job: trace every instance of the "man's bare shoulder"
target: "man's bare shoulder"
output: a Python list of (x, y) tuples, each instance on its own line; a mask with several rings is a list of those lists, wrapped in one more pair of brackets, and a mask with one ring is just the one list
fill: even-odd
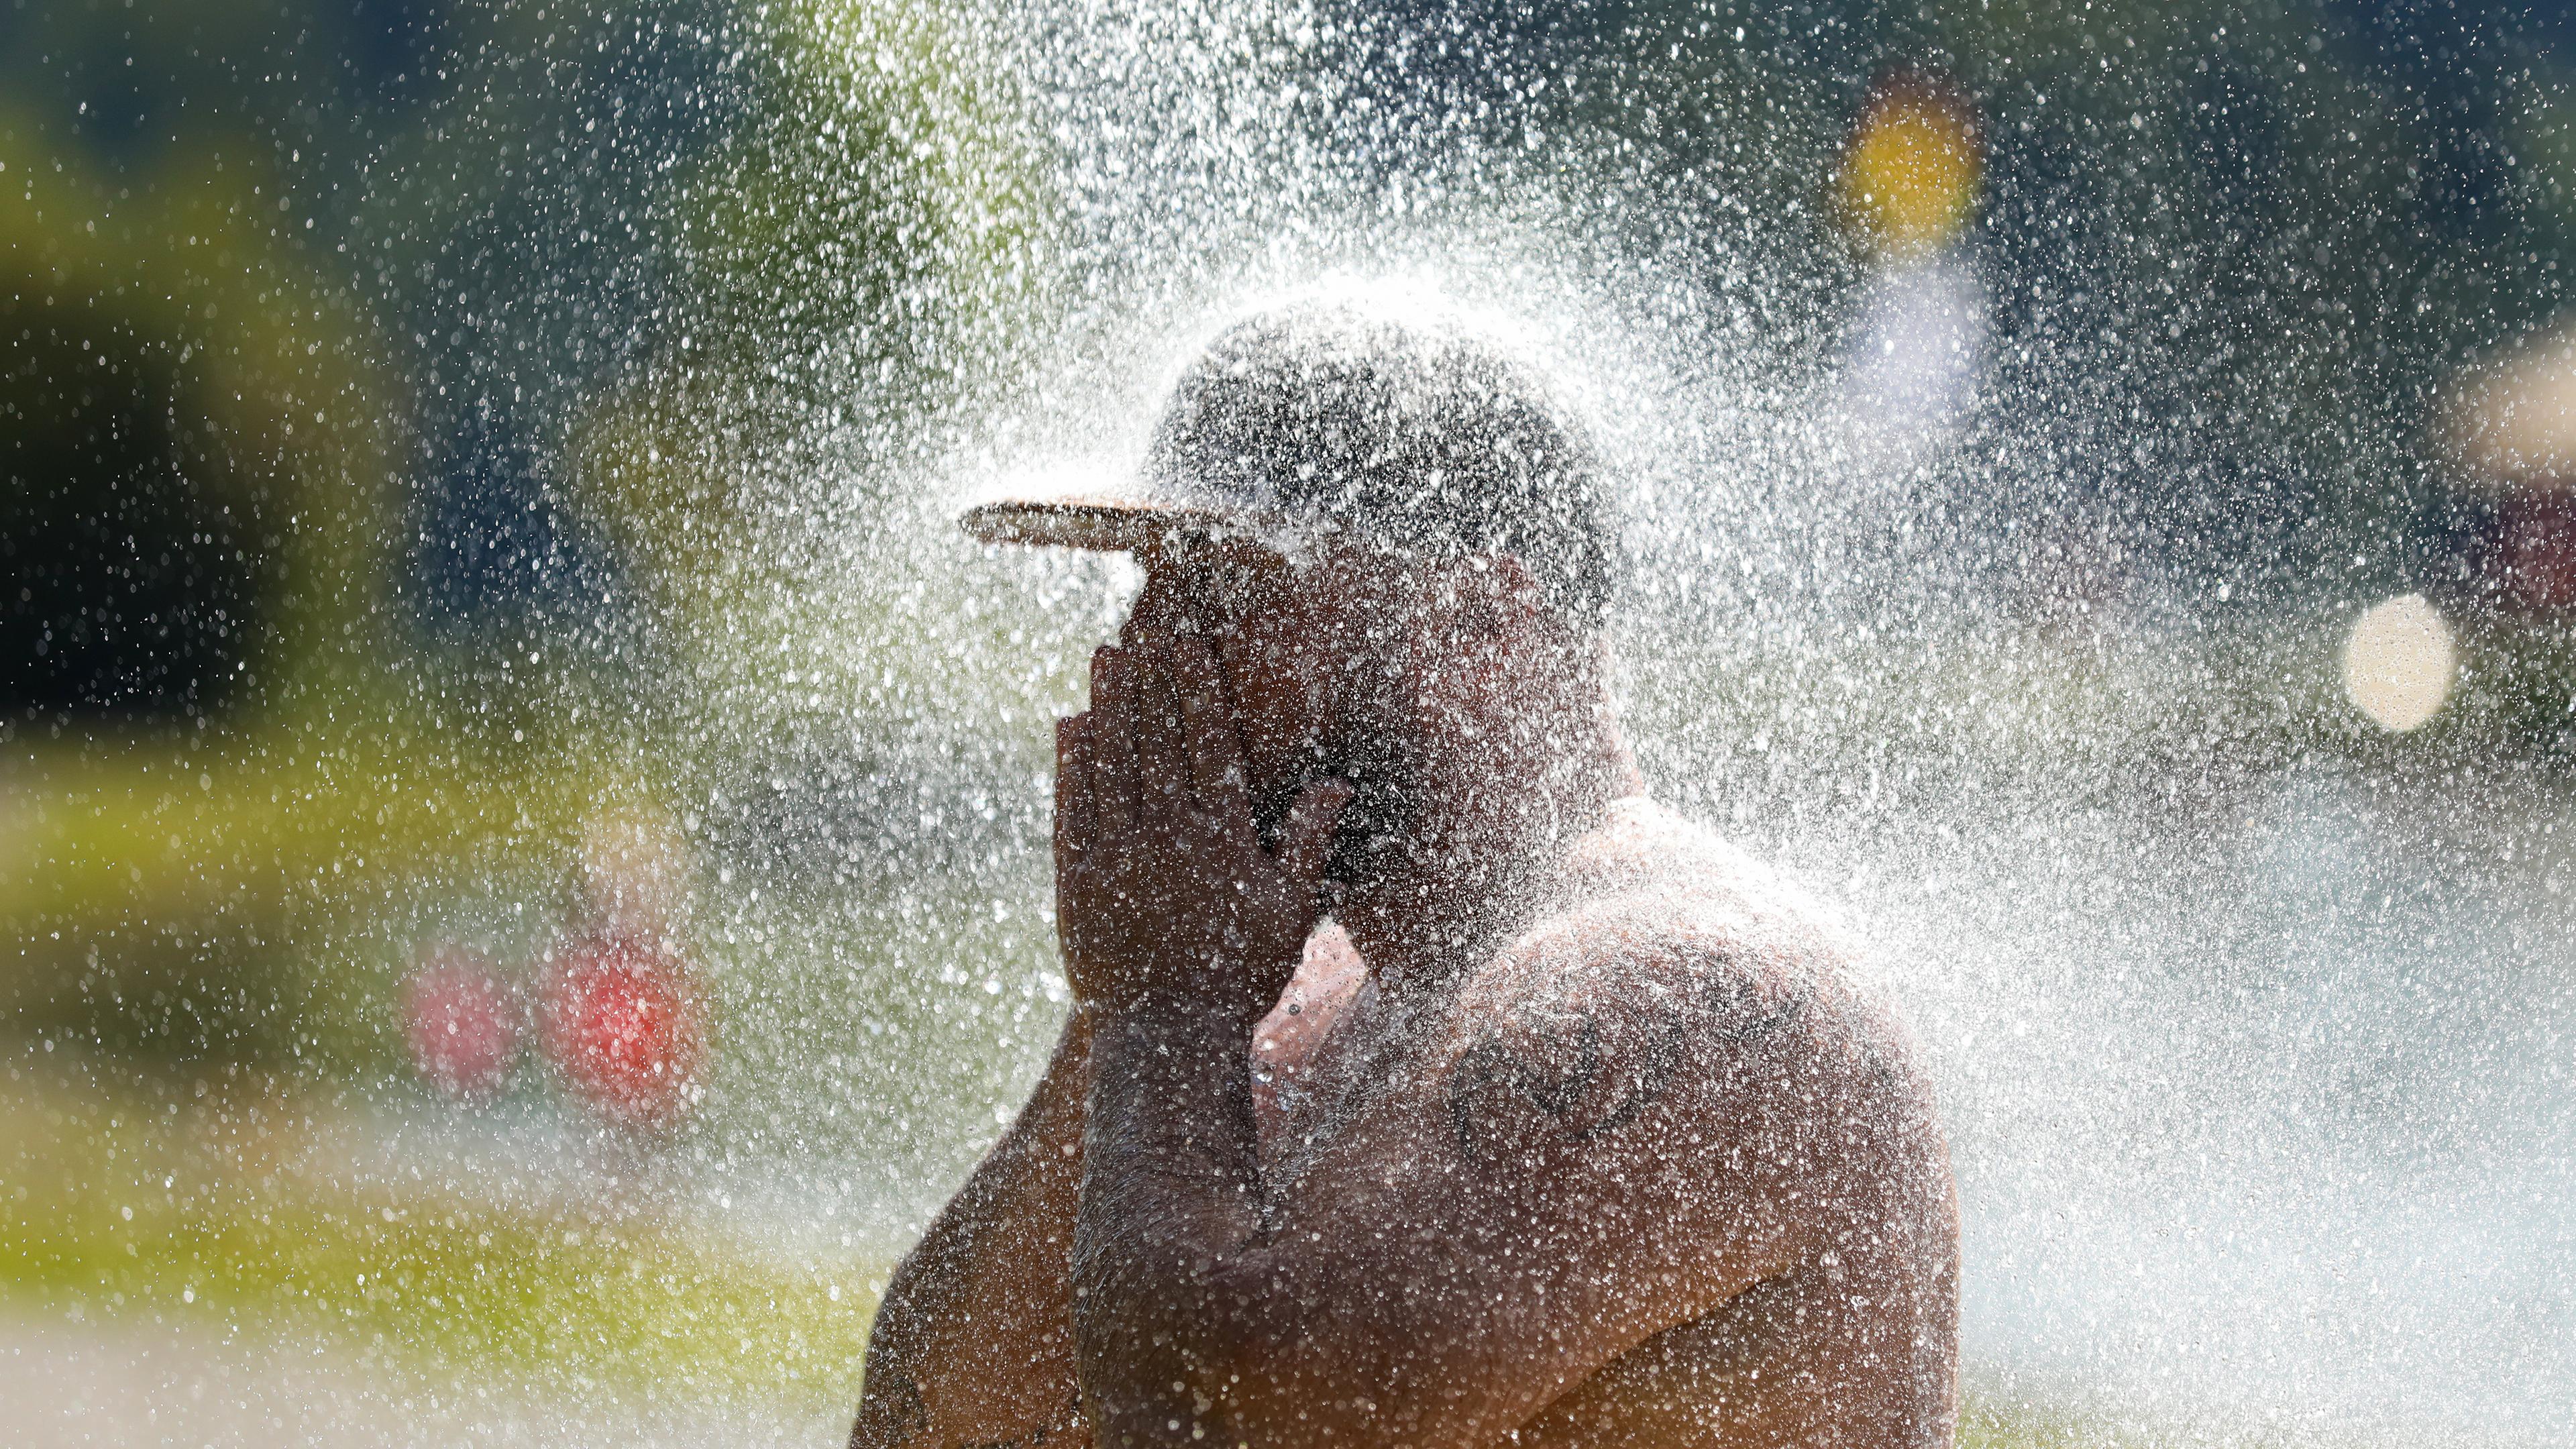
[(1621, 801), (1609, 821), (1570, 851), (1566, 889), (1547, 911), (1478, 972), (1461, 993), (1451, 1115), (1462, 1147), (1481, 1156), (1507, 1152), (1510, 1139), (1548, 1133), (1579, 1146), (1628, 1139), (1629, 1147), (1658, 1152), (1652, 1124), (1699, 1123), (1786, 1090), (1811, 1095), (1819, 1077), (1848, 1078), (1849, 1065), (1867, 1068), (1843, 1090), (1873, 1097), (1918, 1093), (1909, 1052), (1890, 1014), (1851, 979), (1857, 944), (1824, 907), (1741, 849), (1649, 801)]
[(1489, 974), (1492, 985), (1526, 993), (1633, 991), (1641, 1007), (1736, 1013), (1735, 990), (1717, 1002), (1685, 988), (1728, 981), (1786, 997), (1810, 995), (1817, 986), (1839, 986), (1860, 945), (1824, 904), (1736, 845), (1648, 799), (1618, 801), (1603, 824), (1569, 847), (1560, 890), (1518, 938), (1498, 952)]
[(1817, 949), (1848, 956), (1858, 947), (1825, 904), (1725, 837), (1643, 796), (1615, 802), (1600, 825), (1572, 843), (1565, 856), (1564, 884), (1553, 909), (1538, 924), (1544, 930), (1562, 918), (1608, 907), (1628, 913), (1659, 903), (1686, 909), (1679, 914), (1727, 921), (1753, 936), (1804, 939)]

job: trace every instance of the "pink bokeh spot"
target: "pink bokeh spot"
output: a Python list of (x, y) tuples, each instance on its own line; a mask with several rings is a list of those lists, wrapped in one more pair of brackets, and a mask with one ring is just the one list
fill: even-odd
[(404, 983), (405, 1036), (415, 1071), (445, 1096), (462, 1101), (482, 1100), (497, 1094), (505, 1084), (521, 1046), (518, 1003), (483, 956), (453, 947), (433, 951)]

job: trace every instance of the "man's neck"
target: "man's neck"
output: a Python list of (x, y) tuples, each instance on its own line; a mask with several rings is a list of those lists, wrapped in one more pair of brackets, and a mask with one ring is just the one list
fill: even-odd
[[(1417, 817), (1427, 827), (1396, 850), (1392, 867), (1374, 879), (1352, 885), (1334, 911), (1376, 979), (1384, 1004), (1400, 1012), (1413, 1000), (1444, 991), (1529, 924), (1529, 917), (1554, 892), (1566, 853), (1575, 841), (1601, 825), (1613, 801), (1643, 792), (1642, 778), (1615, 730), (1606, 730), (1595, 748), (1531, 769), (1524, 789), (1484, 792), (1486, 799), (1507, 794), (1507, 809), (1425, 809)], [(1456, 791), (1450, 805), (1472, 796)]]

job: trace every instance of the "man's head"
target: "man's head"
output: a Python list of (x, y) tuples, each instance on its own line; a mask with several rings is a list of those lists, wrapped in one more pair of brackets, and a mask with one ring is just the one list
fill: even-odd
[(1309, 304), (1256, 315), (1221, 332), (1184, 371), (1153, 437), (1136, 498), (989, 504), (966, 520), (982, 537), (1134, 548), (1148, 576), (1128, 632), (1157, 627), (1204, 635), (1216, 650), (1235, 709), (1257, 812), (1274, 823), (1305, 782), (1338, 775), (1356, 786), (1331, 873), (1345, 882), (1383, 872), (1405, 845), (1455, 837), (1463, 817), (1497, 816), (1553, 792), (1546, 776), (1598, 747), (1605, 732), (1597, 634), (1612, 583), (1612, 549), (1593, 443), (1532, 367), (1452, 320), (1395, 320), (1351, 305)]
[(1188, 538), (1249, 538), (1293, 559), (1325, 543), (1375, 550), (1391, 566), (1437, 565), (1481, 554), (1520, 558), (1553, 611), (1584, 628), (1597, 624), (1611, 589), (1613, 555), (1596, 451), (1587, 431), (1531, 365), (1452, 314), (1391, 315), (1350, 302), (1311, 302), (1260, 312), (1226, 327), (1183, 369), (1132, 488), (1115, 497), (1081, 495), (1003, 498), (973, 507), (962, 520), (969, 532), (987, 540), (1146, 552)]
[(1391, 570), (1434, 568), (1478, 556), (1514, 555), (1530, 571), (1551, 610), (1583, 626), (1597, 623), (1610, 589), (1610, 552), (1592, 441), (1534, 368), (1451, 318), (1393, 319), (1346, 304), (1308, 304), (1256, 315), (1221, 332), (1181, 375), (1153, 437), (1141, 480), (1151, 496), (1241, 520), (1249, 533), (1288, 553), (1325, 541), (1374, 551)]

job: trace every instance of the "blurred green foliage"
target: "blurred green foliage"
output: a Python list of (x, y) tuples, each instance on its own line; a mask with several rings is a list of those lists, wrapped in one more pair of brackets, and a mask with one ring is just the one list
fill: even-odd
[[(387, 587), (384, 546), (392, 515), (389, 408), (400, 391), (364, 314), (322, 285), (279, 240), (299, 219), (260, 155), (189, 147), (145, 173), (96, 171), (47, 152), (31, 124), (0, 116), (0, 164), (13, 184), (0, 187), (0, 274), (14, 353), (37, 363), (77, 345), (92, 367), (150, 368), (171, 421), (188, 443), (183, 472), (213, 506), (236, 510), (241, 543), (254, 553), (262, 630), (244, 648), (253, 688), (287, 711), (303, 705), (302, 691), (348, 675), (368, 648)], [(55, 480), (13, 479), (13, 489)]]
[(1029, 323), (1048, 203), (1026, 122), (1032, 98), (989, 32), (952, 7), (924, 0), (894, 6), (803, 0), (783, 9), (758, 108), (701, 162), (699, 175), (684, 186), (691, 313), (717, 335), (699, 341), (761, 386), (811, 389), (799, 401), (860, 411), (847, 423), (882, 426), (983, 378)]
[[(344, 822), (279, 804), (312, 793), (311, 771), (339, 744), (354, 703), (383, 681), (394, 434), (388, 412), (398, 390), (362, 313), (318, 283), (285, 242), (299, 219), (259, 151), (174, 143), (152, 166), (89, 170), (43, 144), (35, 124), (0, 123), (0, 278), (18, 355), (76, 355), (168, 391), (155, 399), (181, 442), (176, 485), (228, 521), (254, 599), (234, 621), (237, 672), (207, 698), (127, 723), (95, 706), (33, 709), (0, 723), (9, 788), (0, 803), (0, 918), (12, 947), (0, 961), (0, 1009), (23, 1025), (80, 1023), (150, 1037), (199, 1012), (176, 1038), (199, 1045), (274, 1015), (291, 978), (274, 940), (290, 900), (349, 848), (314, 836)], [(148, 557), (120, 567), (113, 556), (91, 562), (76, 608), (123, 606), (117, 584), (153, 567)], [(301, 758), (304, 789), (269, 787), (258, 806), (232, 792), (260, 760)], [(16, 565), (35, 579), (69, 540), (39, 535)], [(70, 481), (70, 500), (145, 481), (113, 477)], [(14, 504), (67, 480), (12, 475)], [(228, 917), (248, 951), (210, 950)], [(15, 426), (40, 428), (63, 421), (12, 413)], [(280, 1026), (251, 1039), (276, 1046), (292, 1035)]]
[[(989, 262), (1028, 241), (1030, 172), (1008, 153), (996, 80), (934, 8), (802, 6), (738, 26), (720, 13), (639, 21), (598, 5), (405, 16), (388, 36), (299, 29), (263, 11), (66, 10), (8, 24), (27, 44), (0, 67), (26, 110), (0, 114), (0, 290), (16, 323), (79, 321), (57, 353), (137, 358), (204, 455), (182, 466), (183, 487), (236, 510), (257, 592), (237, 679), (178, 712), (38, 711), (1, 723), (0, 1012), (19, 1029), (189, 1054), (235, 1054), (367, 1072), (391, 1063), (390, 983), (410, 947), (385, 935), (426, 899), (497, 882), (555, 909), (584, 818), (606, 801), (656, 793), (680, 771), (669, 752), (702, 718), (655, 708), (683, 680), (702, 698), (760, 703), (730, 642), (743, 605), (790, 585), (764, 535), (763, 449), (804, 418), (772, 363), (782, 355), (816, 358), (806, 394), (891, 416), (961, 387)], [(567, 453), (562, 501), (609, 532), (679, 656), (605, 652), (585, 619), (558, 620), (551, 650), (472, 635), (457, 649), (422, 640), (405, 528), (418, 459), (437, 460), (446, 418), (532, 389)], [(689, 300), (647, 309), (664, 272), (690, 276)], [(721, 126), (736, 91), (761, 98), (752, 125)], [(189, 126), (173, 110), (204, 105), (216, 124)], [(917, 665), (894, 648), (868, 670)], [(166, 82), (123, 90), (126, 69)], [(328, 72), (333, 34), (352, 65)]]

